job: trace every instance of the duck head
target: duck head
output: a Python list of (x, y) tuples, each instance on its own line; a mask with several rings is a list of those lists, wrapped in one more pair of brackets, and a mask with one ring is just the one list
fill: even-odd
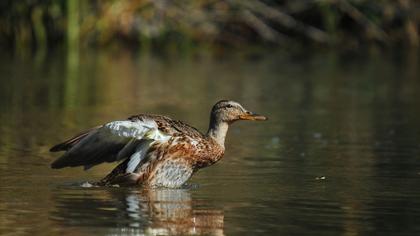
[(236, 121), (240, 120), (263, 121), (267, 120), (267, 117), (259, 115), (247, 110), (240, 104), (238, 102), (226, 100), (221, 100), (214, 105), (211, 111), (210, 118), (210, 122), (209, 129), (207, 135), (216, 140), (220, 145), (224, 147), (225, 138), (229, 125)]
[(233, 101), (225, 100), (221, 100), (214, 105), (211, 112), (211, 120), (215, 121), (216, 122), (225, 122), (229, 124), (239, 120), (244, 120), (263, 121), (268, 119), (264, 116), (256, 114), (243, 108), (242, 105), (237, 102)]

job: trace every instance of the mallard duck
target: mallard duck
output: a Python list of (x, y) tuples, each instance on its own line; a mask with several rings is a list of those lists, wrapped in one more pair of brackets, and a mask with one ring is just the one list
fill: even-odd
[(50, 165), (55, 169), (69, 167), (84, 166), (85, 170), (102, 163), (107, 162), (123, 161), (96, 185), (141, 185), (151, 187), (164, 187), (173, 188), (180, 187), (198, 170), (218, 162), (223, 156), (225, 149), (224, 144), (229, 125), (238, 120), (251, 120), (258, 121), (267, 120), (265, 116), (258, 115), (246, 110), (237, 102), (225, 100), (221, 100), (214, 105), (211, 111), (209, 129), (205, 135), (196, 129), (181, 121), (173, 120), (167, 116), (142, 114), (132, 116), (125, 120), (114, 121), (88, 130), (79, 134), (72, 138), (51, 148), (50, 152), (67, 151)]

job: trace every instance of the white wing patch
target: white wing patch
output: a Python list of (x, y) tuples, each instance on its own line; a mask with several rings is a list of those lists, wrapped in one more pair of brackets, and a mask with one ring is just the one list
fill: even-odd
[(151, 144), (156, 141), (159, 142), (167, 142), (172, 136), (166, 134), (159, 131), (158, 127), (155, 121), (146, 119), (142, 121), (115, 121), (104, 125), (108, 130), (111, 134), (116, 135), (113, 137), (117, 139), (126, 138), (133, 139), (142, 140), (139, 145), (135, 149), (135, 153), (131, 155), (131, 156), (126, 168), (126, 173), (133, 173), (136, 169), (140, 163), (145, 157)]
[(142, 139), (150, 139), (162, 142), (168, 141), (172, 137), (159, 131), (158, 127), (155, 121), (151, 120), (144, 120), (142, 121), (116, 121), (108, 123), (104, 125), (111, 133), (120, 137)]
[(138, 121), (134, 122), (130, 121), (115, 121), (105, 124), (104, 126), (108, 128), (110, 132), (116, 135), (121, 137), (132, 138), (142, 139), (146, 133), (153, 129), (157, 129), (157, 124), (153, 121), (142, 122)]
[(126, 169), (126, 173), (133, 173), (136, 169), (137, 167), (144, 158), (150, 146), (151, 141), (144, 141), (136, 148), (136, 152), (131, 156)]

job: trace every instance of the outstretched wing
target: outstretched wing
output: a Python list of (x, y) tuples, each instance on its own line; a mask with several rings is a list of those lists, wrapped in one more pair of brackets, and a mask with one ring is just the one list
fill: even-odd
[(112, 162), (124, 159), (131, 156), (136, 152), (140, 151), (139, 148), (148, 148), (151, 142), (166, 142), (171, 136), (162, 132), (159, 128), (156, 122), (152, 119), (139, 119), (133, 120), (116, 121), (108, 123), (100, 127), (94, 128), (53, 147), (50, 151), (57, 151), (66, 150), (66, 153), (51, 164), (51, 168), (57, 168), (83, 166), (88, 169), (95, 165), (105, 162)]

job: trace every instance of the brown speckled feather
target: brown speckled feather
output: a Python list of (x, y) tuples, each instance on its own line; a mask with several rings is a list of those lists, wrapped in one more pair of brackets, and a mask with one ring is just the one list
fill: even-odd
[(149, 114), (138, 114), (140, 115), (135, 115), (128, 118), (128, 120), (132, 121), (136, 121), (138, 120), (142, 121), (146, 119), (152, 119), (157, 123), (159, 130), (169, 135), (172, 135), (181, 133), (188, 136), (196, 138), (204, 138), (204, 135), (199, 131), (193, 127), (181, 121), (177, 120), (173, 120), (170, 118), (165, 116)]
[(174, 180), (179, 176), (181, 182), (185, 182), (183, 176), (187, 179), (196, 171), (201, 168), (214, 164), (223, 156), (224, 148), (219, 146), (214, 140), (208, 138), (196, 129), (181, 121), (176, 121), (164, 116), (152, 115), (145, 115), (141, 114), (128, 118), (132, 121), (152, 119), (156, 122), (159, 130), (171, 136), (167, 142), (155, 142), (150, 146), (146, 156), (133, 173), (127, 173), (126, 171), (129, 159), (119, 164), (112, 172), (98, 183), (104, 185), (114, 184), (125, 185), (136, 184), (154, 186), (171, 185), (167, 183), (161, 183), (162, 175), (170, 176), (170, 173), (161, 173), (168, 170), (170, 166), (174, 166)]
[(97, 184), (102, 185), (144, 185), (154, 187), (160, 186), (167, 187), (180, 187), (199, 169), (212, 165), (222, 158), (224, 151), (224, 142), (229, 125), (238, 120), (266, 120), (266, 118), (252, 113), (246, 110), (237, 102), (222, 100), (214, 105), (211, 112), (209, 130), (205, 135), (182, 121), (173, 120), (167, 116), (141, 114), (132, 116), (125, 120), (115, 121), (93, 128), (51, 148), (51, 151), (66, 151), (63, 155), (51, 164), (52, 168), (83, 166), (87, 169), (104, 162), (122, 161), (115, 169)]

